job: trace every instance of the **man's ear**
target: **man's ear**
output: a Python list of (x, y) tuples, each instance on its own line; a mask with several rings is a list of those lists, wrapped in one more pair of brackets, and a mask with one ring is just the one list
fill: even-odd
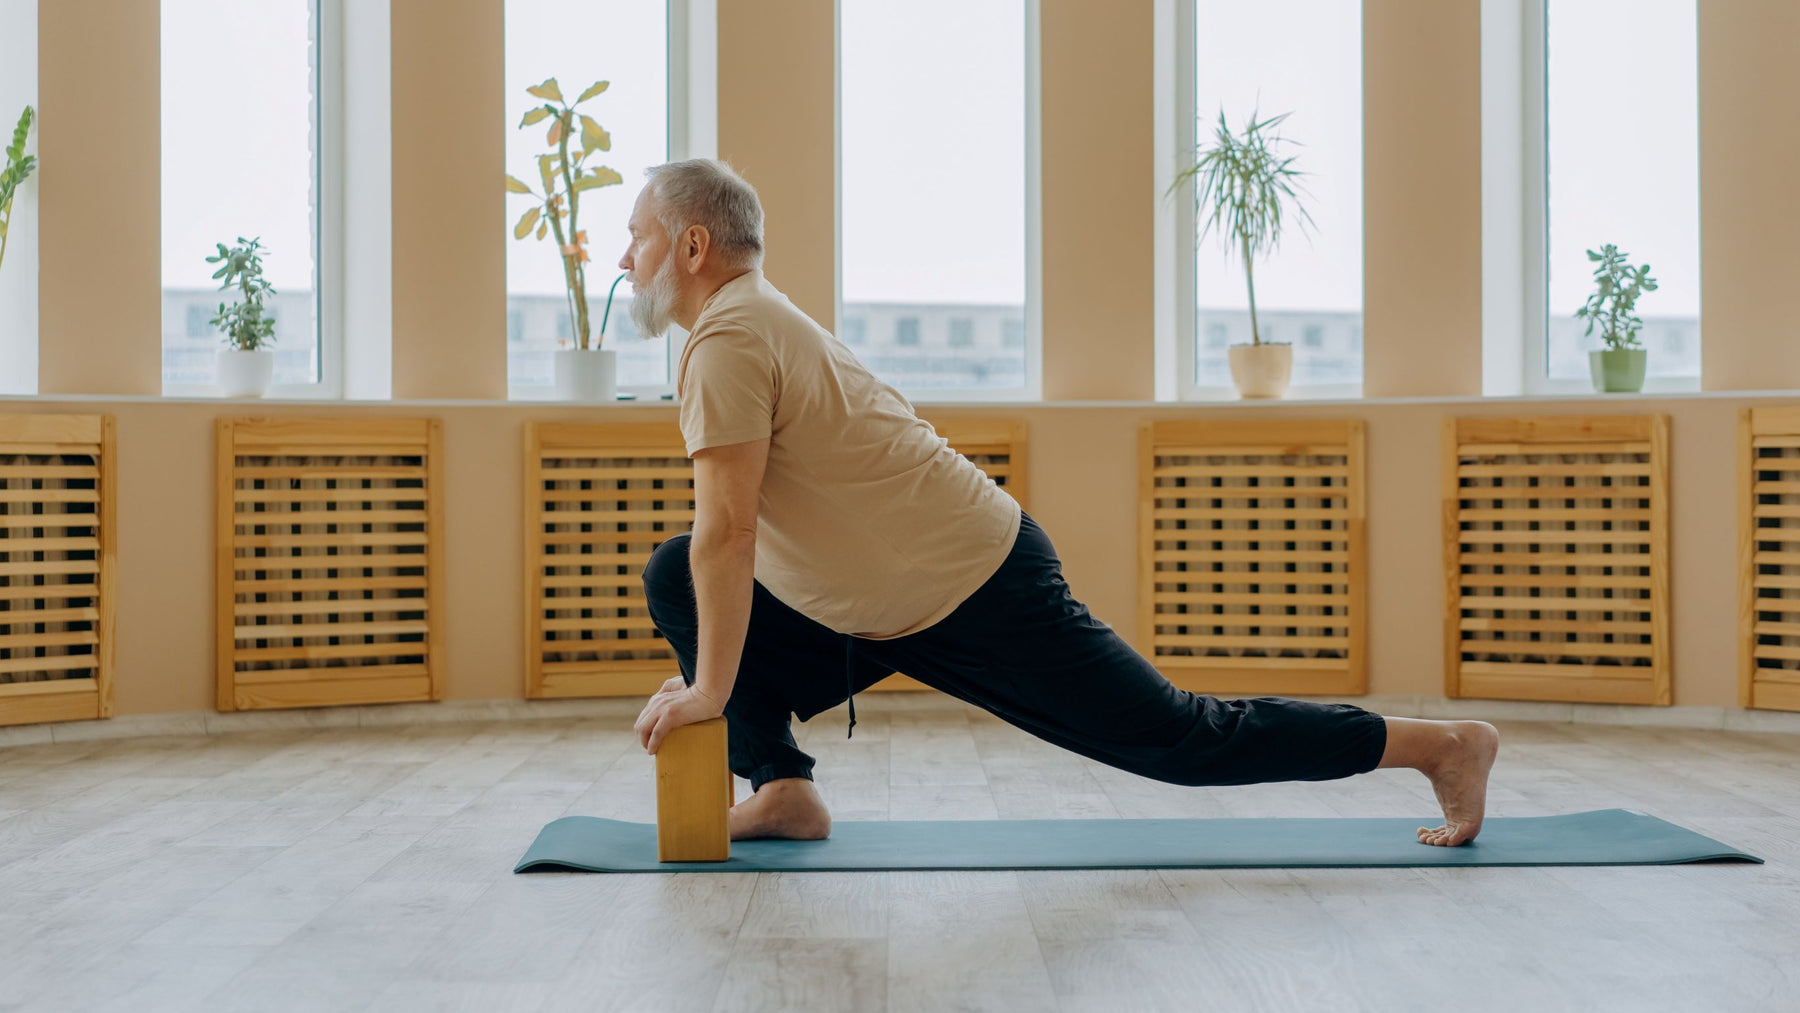
[(710, 251), (710, 234), (704, 227), (696, 225), (689, 228), (683, 236), (682, 253), (687, 262), (687, 270), (690, 275), (698, 274), (706, 263), (707, 255)]

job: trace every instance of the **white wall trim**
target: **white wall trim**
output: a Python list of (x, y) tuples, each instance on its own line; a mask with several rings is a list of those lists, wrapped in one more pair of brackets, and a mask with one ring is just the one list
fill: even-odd
[(384, 402), (392, 398), (393, 326), (391, 39), (390, 0), (354, 0), (343, 11), (341, 46), (344, 94), (357, 97), (344, 103), (336, 136), (341, 146), (339, 166), (343, 174), (339, 253), (342, 316), (340, 327), (343, 399)]
[(1525, 149), (1524, 42), (1525, 0), (1481, 0), (1482, 287), (1482, 394), (1492, 396), (1518, 395), (1524, 393), (1525, 361), (1525, 319), (1527, 315), (1525, 232), (1525, 178), (1528, 153)]

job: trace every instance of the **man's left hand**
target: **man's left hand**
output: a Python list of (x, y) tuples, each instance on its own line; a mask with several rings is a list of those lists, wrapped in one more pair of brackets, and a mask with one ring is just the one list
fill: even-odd
[(667, 735), (676, 728), (721, 716), (723, 712), (723, 701), (715, 702), (691, 686), (676, 686), (672, 680), (648, 700), (635, 724), (635, 729), (646, 752), (654, 755)]

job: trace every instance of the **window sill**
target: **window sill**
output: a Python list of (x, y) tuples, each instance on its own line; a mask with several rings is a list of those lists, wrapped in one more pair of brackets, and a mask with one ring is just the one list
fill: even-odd
[[(1075, 400), (1051, 401), (909, 398), (917, 408), (1063, 409), (1160, 409), (1198, 411), (1213, 409), (1250, 410), (1323, 407), (1356, 408), (1414, 405), (1459, 405), (1468, 407), (1540, 404), (1563, 406), (1593, 403), (1641, 404), (1665, 401), (1742, 401), (1777, 399), (1790, 402), (1800, 400), (1800, 389), (1727, 391), (1677, 391), (1599, 394), (1593, 392), (1494, 396), (1430, 396), (1375, 398), (1321, 398), (1291, 397), (1282, 399), (1158, 401), (1142, 400)], [(248, 409), (258, 405), (308, 406), (334, 408), (357, 407), (514, 407), (525, 406), (639, 409), (677, 407), (678, 401), (657, 399), (622, 401), (607, 406), (533, 398), (374, 400), (347, 399), (182, 397), (143, 395), (0, 395), (0, 404), (185, 404), (229, 405)]]

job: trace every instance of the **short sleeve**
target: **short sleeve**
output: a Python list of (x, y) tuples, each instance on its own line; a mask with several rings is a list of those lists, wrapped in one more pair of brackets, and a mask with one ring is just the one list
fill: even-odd
[(689, 457), (701, 449), (762, 439), (771, 435), (777, 385), (774, 355), (768, 344), (750, 331), (731, 329), (714, 331), (694, 340), (684, 359), (680, 383), (680, 426)]

